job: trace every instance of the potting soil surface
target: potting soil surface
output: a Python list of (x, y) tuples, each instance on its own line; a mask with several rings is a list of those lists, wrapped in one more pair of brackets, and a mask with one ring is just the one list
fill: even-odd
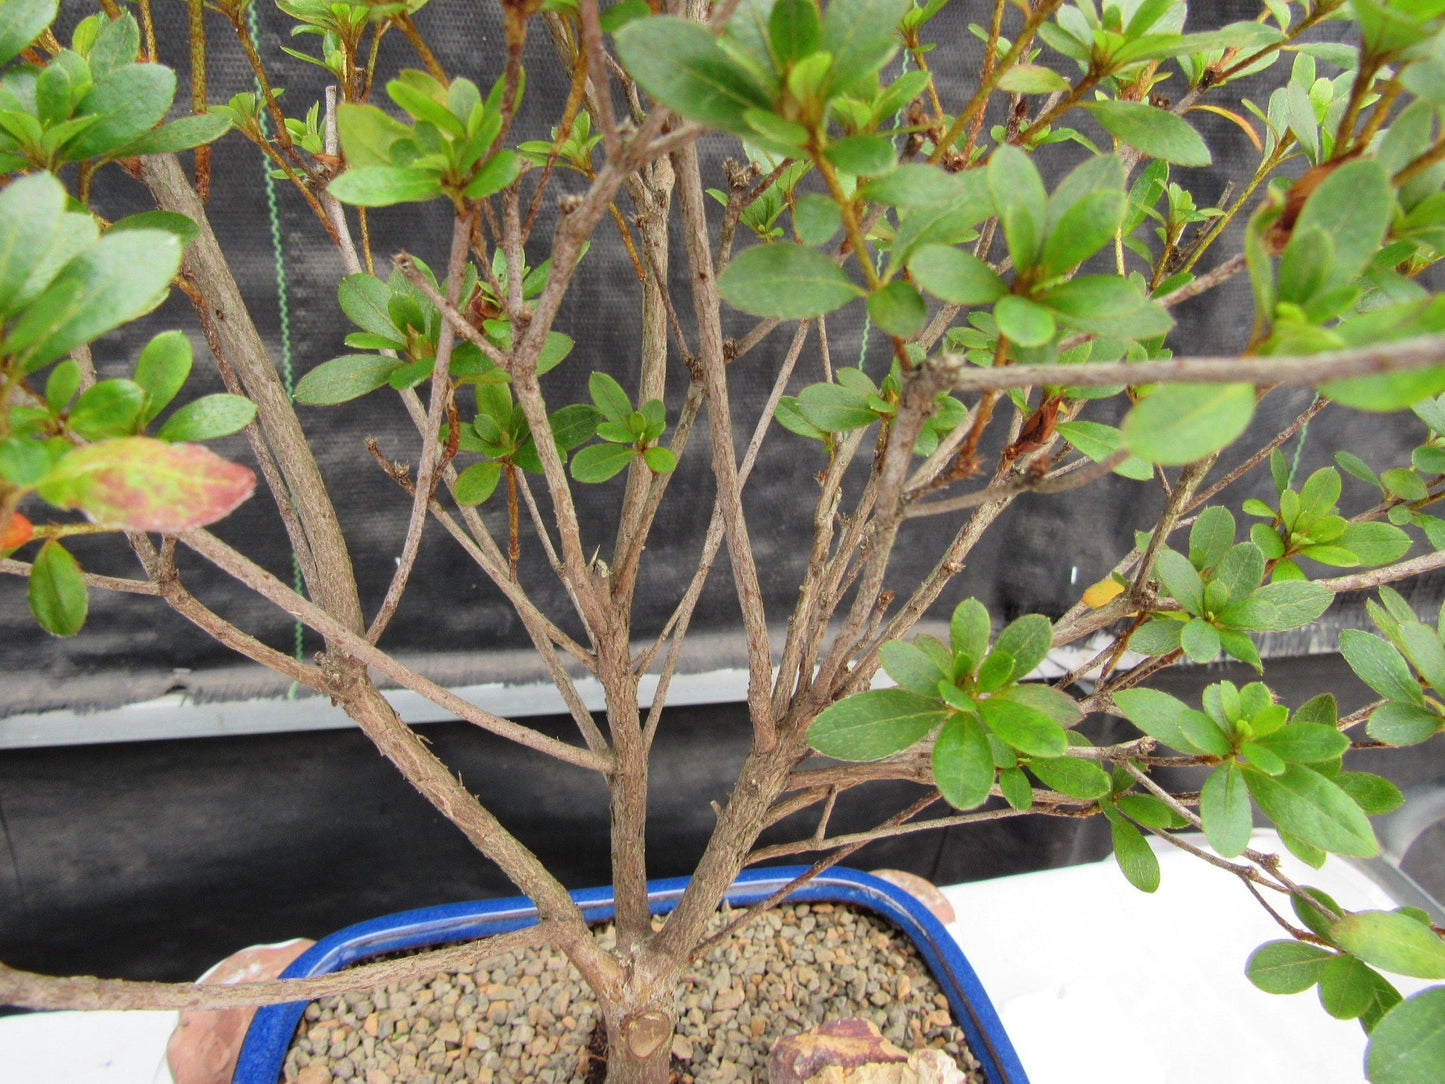
[[(947, 1051), (974, 1084), (985, 1080), (941, 991), (912, 945), (884, 921), (846, 906), (818, 903), (780, 906), (728, 935), (687, 972), (678, 1000), (678, 1023), (672, 1046), (674, 1074), (679, 1084), (765, 1080), (768, 1055), (777, 1038), (833, 1018), (858, 1017), (874, 1022), (888, 1039), (906, 1050), (933, 1047)], [(530, 956), (501, 955), (468, 973), (448, 974), (312, 1002), (306, 1009), (284, 1067), (282, 1084), (329, 1084), (332, 1080), (365, 1084), (473, 1084), (560, 1084), (590, 1079), (588, 1040), (600, 1013), (589, 989), (562, 953), (543, 948)], [(733, 915), (725, 909), (712, 921), (719, 930)]]

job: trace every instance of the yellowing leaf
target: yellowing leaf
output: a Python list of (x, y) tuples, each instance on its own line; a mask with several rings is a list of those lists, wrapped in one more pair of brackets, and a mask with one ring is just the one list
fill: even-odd
[(1096, 609), (1105, 605), (1124, 591), (1124, 586), (1112, 578), (1106, 578), (1092, 585), (1083, 593), (1081, 601), (1088, 607)]

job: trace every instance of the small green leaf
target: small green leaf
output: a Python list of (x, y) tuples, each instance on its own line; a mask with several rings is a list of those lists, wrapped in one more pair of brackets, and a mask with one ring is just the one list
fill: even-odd
[(475, 506), (487, 500), (495, 490), (500, 480), (504, 465), (495, 461), (483, 461), (469, 466), (458, 475), (454, 487), (454, 497), (461, 506)]
[(879, 418), (868, 404), (868, 395), (858, 390), (838, 384), (815, 384), (804, 388), (797, 398), (798, 409), (806, 421), (825, 432), (842, 432), (871, 424)]
[(1164, 465), (1182, 465), (1224, 448), (1244, 432), (1254, 414), (1255, 396), (1253, 386), (1246, 384), (1199, 385), (1195, 384), (1171, 384), (1159, 388), (1135, 406), (1126, 417), (1121, 428), (1125, 448), (1147, 460)]
[(341, 202), (364, 207), (378, 207), (410, 202), (425, 202), (442, 195), (439, 174), (406, 166), (378, 166), (352, 167), (329, 183), (327, 191)]
[(594, 371), (589, 376), (588, 382), (589, 394), (604, 418), (614, 423), (625, 427), (632, 413), (631, 401), (624, 389), (613, 377), (600, 371)]
[(1291, 763), (1281, 775), (1273, 776), (1254, 770), (1246, 770), (1245, 777), (1251, 794), (1262, 810), (1280, 829), (1310, 844), (1336, 854), (1368, 857), (1378, 853), (1379, 846), (1366, 816), (1347, 795), (1322, 775), (1303, 765)]
[(71, 410), (69, 420), (70, 428), (88, 440), (96, 440), (133, 434), (137, 428), (144, 409), (146, 397), (145, 391), (135, 382), (124, 379), (110, 379), (94, 384), (79, 396)]
[(573, 477), (578, 481), (586, 483), (598, 483), (608, 480), (625, 469), (638, 454), (633, 445), (603, 443), (588, 446), (577, 452), (572, 459), (570, 469)]
[(868, 690), (851, 696), (825, 709), (810, 725), (807, 738), (810, 745), (824, 755), (846, 761), (872, 761), (891, 755), (913, 745), (946, 720), (951, 713), (935, 699), (926, 698), (901, 689)]
[(928, 653), (913, 644), (902, 641), (887, 641), (880, 650), (880, 658), (885, 671), (899, 686), (923, 696), (935, 696), (939, 681), (945, 681), (948, 677)]
[(213, 142), (226, 133), (231, 127), (230, 118), (216, 113), (207, 113), (182, 117), (144, 132), (123, 145), (112, 149), (111, 154), (125, 157), (175, 153)]
[(1013, 668), (1007, 680), (1012, 681), (1020, 680), (1043, 662), (1052, 644), (1052, 626), (1047, 618), (1039, 614), (1027, 614), (1013, 621), (1001, 631), (994, 645), (996, 651), (1005, 652), (1013, 658)]
[(338, 106), (336, 119), (338, 135), (347, 163), (354, 168), (392, 166), (391, 147), (398, 139), (409, 138), (412, 133), (409, 127), (373, 105), (344, 102)]
[(783, 319), (805, 319), (831, 312), (861, 294), (842, 269), (821, 252), (799, 245), (782, 243), (754, 246), (736, 256), (719, 277), (718, 287), (723, 299), (735, 307), (753, 315)]
[(814, 52), (818, 45), (821, 35), (819, 10), (813, 0), (779, 0), (773, 6), (769, 19), (768, 32), (770, 44), (780, 60), (785, 61), (797, 60)]
[(941, 794), (955, 808), (963, 810), (976, 808), (988, 798), (994, 779), (994, 763), (985, 731), (975, 717), (961, 714), (952, 717), (944, 726), (934, 746), (932, 761), (935, 780)]
[(242, 396), (220, 393), (202, 397), (181, 407), (170, 416), (156, 434), (158, 439), (173, 442), (198, 441), (225, 436), (245, 428), (256, 415), (256, 405)]
[(1445, 979), (1445, 943), (1428, 925), (1404, 914), (1375, 910), (1347, 914), (1331, 927), (1330, 938), (1342, 948), (1368, 963), (1394, 973), (1428, 979)]
[(1202, 789), (1200, 799), (1200, 814), (1210, 846), (1224, 858), (1238, 857), (1248, 845), (1252, 824), (1251, 808), (1242, 769), (1232, 762), (1220, 766), (1212, 773)]
[(1001, 793), (1010, 807), (1019, 811), (1026, 811), (1031, 807), (1033, 798), (1031, 786), (1023, 770), (1015, 766), (998, 771), (998, 783)]
[(56, 541), (48, 541), (41, 547), (32, 565), (28, 585), (28, 598), (31, 611), (44, 629), (56, 636), (72, 636), (83, 627), (88, 609), (88, 592), (79, 566), (74, 557)]
[(1418, 744), (1430, 739), (1441, 727), (1443, 720), (1427, 707), (1403, 701), (1392, 701), (1382, 705), (1371, 714), (1367, 727), (1369, 736), (1390, 745), (1403, 746)]
[(1156, 569), (1162, 585), (1185, 609), (1194, 614), (1202, 614), (1204, 607), (1204, 585), (1196, 569), (1188, 559), (1174, 550), (1163, 548), (1158, 555)]
[(1211, 506), (1202, 511), (1191, 528), (1189, 536), (1189, 561), (1197, 569), (1208, 569), (1217, 565), (1233, 545), (1236, 527), (1234, 519), (1230, 512), (1222, 506)]
[(929, 293), (952, 304), (967, 305), (982, 305), (994, 302), (1007, 293), (1004, 283), (988, 264), (962, 249), (945, 245), (922, 245), (909, 258), (908, 267), (916, 282)]
[(1201, 136), (1182, 118), (1165, 109), (1139, 102), (1125, 101), (1099, 101), (1082, 104), (1110, 134), (1147, 155), (1183, 166), (1209, 166), (1213, 157)]
[(1186, 623), (1181, 631), (1181, 645), (1190, 661), (1199, 664), (1212, 663), (1218, 656), (1221, 649), (1221, 641), (1219, 630), (1211, 623), (1198, 617)]
[(526, 163), (525, 159), (514, 151), (500, 150), (483, 164), (476, 172), (463, 190), (464, 197), (473, 200), (484, 199), (505, 188), (517, 179)]
[(1389, 699), (1403, 701), (1420, 706), (1424, 706), (1424, 697), (1404, 658), (1394, 646), (1377, 636), (1354, 629), (1346, 629), (1341, 632), (1339, 639), (1340, 650), (1348, 664), (1363, 681), (1381, 695)]
[(873, 292), (867, 299), (867, 312), (881, 330), (890, 335), (899, 338), (911, 338), (921, 330), (927, 318), (927, 306), (916, 288), (902, 279), (896, 279)]
[(875, 135), (856, 135), (839, 139), (830, 143), (825, 151), (826, 157), (843, 173), (859, 176), (875, 177), (890, 173), (897, 165), (897, 156), (891, 140), (885, 136)]
[(968, 598), (959, 603), (951, 615), (950, 626), (950, 646), (953, 653), (958, 659), (966, 661), (965, 668), (970, 673), (981, 662), (987, 650), (991, 632), (991, 623), (986, 608), (975, 598)]
[(1115, 858), (1121, 870), (1132, 885), (1142, 891), (1151, 893), (1157, 890), (1160, 882), (1160, 869), (1158, 859), (1141, 832), (1117, 815), (1110, 822)]
[(373, 354), (343, 355), (323, 363), (304, 375), (295, 387), (294, 396), (297, 402), (309, 405), (333, 405), (355, 399), (387, 384), (392, 373), (400, 364), (397, 359)]
[(618, 54), (630, 74), (653, 99), (691, 119), (744, 136), (752, 132), (742, 114), (749, 109), (769, 110), (772, 104), (766, 90), (750, 72), (729, 55), (709, 28), (679, 17), (661, 16), (631, 21), (615, 34)]
[(1063, 756), (1054, 758), (1036, 757), (1029, 762), (1028, 769), (1049, 788), (1062, 794), (1081, 799), (1094, 799), (1103, 797), (1111, 792), (1112, 784), (1109, 774), (1092, 761), (1076, 757)]
[(1063, 728), (1047, 714), (1029, 706), (998, 698), (992, 698), (978, 702), (979, 712), (984, 722), (995, 735), (1010, 746), (1030, 756), (1045, 757), (1061, 757), (1067, 749), (1067, 741)]
[(840, 208), (830, 197), (819, 193), (808, 193), (796, 197), (793, 210), (794, 225), (800, 239), (805, 245), (816, 246), (825, 244), (841, 229), (842, 223)]
[(6, 0), (4, 18), (0, 23), (0, 63), (5, 63), (17, 56), (56, 19), (59, 0)]
[(192, 368), (193, 356), (189, 341), (181, 331), (171, 331), (154, 336), (142, 351), (137, 361), (134, 380), (146, 392), (146, 403), (142, 418), (143, 422), (148, 423), (173, 400), (183, 386)]
[(1319, 980), (1319, 994), (1321, 1003), (1327, 1012), (1338, 1019), (1353, 1019), (1359, 1017), (1368, 1009), (1374, 994), (1373, 973), (1367, 965), (1352, 955), (1335, 955), (1322, 968)]
[(994, 306), (994, 316), (1000, 333), (1019, 346), (1027, 348), (1041, 346), (1051, 341), (1057, 332), (1055, 320), (1049, 309), (1027, 298), (1015, 295), (1005, 295)]
[(670, 449), (658, 446), (646, 448), (643, 454), (643, 460), (651, 471), (656, 474), (664, 474), (672, 472), (677, 467), (677, 460), (675, 455)]
[(1329, 951), (1314, 945), (1292, 940), (1278, 940), (1265, 943), (1252, 953), (1246, 966), (1246, 975), (1254, 985), (1265, 992), (1273, 994), (1292, 994), (1305, 991), (1318, 982), (1327, 962), (1334, 957)]

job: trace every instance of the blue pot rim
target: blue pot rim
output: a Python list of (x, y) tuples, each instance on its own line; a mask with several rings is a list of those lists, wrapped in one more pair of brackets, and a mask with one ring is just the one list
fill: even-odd
[[(912, 940), (942, 988), (975, 1056), (979, 1059), (990, 1084), (1028, 1084), (1028, 1078), (992, 1004), (957, 943), (938, 919), (912, 895), (874, 875), (844, 867), (833, 867), (789, 895), (789, 902), (843, 902), (887, 918)], [(300, 955), (282, 974), (283, 978), (312, 977), (337, 971), (357, 961), (383, 953), (491, 935), (532, 926), (537, 920), (535, 905), (523, 896), (420, 908), (364, 921), (331, 934)], [(276, 1084), (288, 1049), (307, 1002), (299, 1001), (259, 1008), (246, 1035), (232, 1084)], [(725, 895), (729, 903), (739, 907), (762, 900), (807, 871), (803, 865), (745, 870)], [(614, 916), (613, 892), (609, 886), (576, 891), (570, 894), (590, 922), (604, 922)], [(649, 898), (654, 915), (671, 912), (688, 884), (687, 877), (649, 881)]]

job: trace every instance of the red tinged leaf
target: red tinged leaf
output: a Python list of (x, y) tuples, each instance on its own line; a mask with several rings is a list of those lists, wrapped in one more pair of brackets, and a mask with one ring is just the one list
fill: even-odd
[(0, 532), (0, 550), (7, 550), (16, 548), (29, 541), (33, 533), (32, 523), (22, 514), (17, 512), (13, 514)]
[(252, 470), (224, 459), (199, 444), (171, 444), (151, 438), (137, 436), (99, 442), (76, 450), (65, 456), (36, 487), (39, 494), (53, 505), (80, 510), (95, 523), (119, 529), (176, 533), (204, 526), (221, 519), (252, 495), (256, 480)]

